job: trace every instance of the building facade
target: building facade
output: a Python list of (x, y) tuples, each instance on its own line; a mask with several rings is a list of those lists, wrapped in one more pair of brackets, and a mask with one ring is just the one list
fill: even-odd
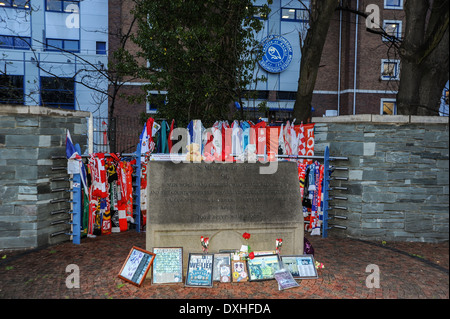
[(95, 117), (107, 117), (108, 103), (107, 93), (108, 85), (107, 67), (108, 37), (108, 0), (103, 0), (0, 0), (0, 104), (35, 105), (92, 112)]
[[(361, 15), (356, 14), (347, 8), (371, 15), (371, 28), (377, 31), (384, 31), (389, 35), (401, 39), (404, 28), (404, 19), (403, 0), (373, 0), (369, 1), (347, 0), (342, 2), (343, 9), (336, 10), (331, 22), (322, 57), (312, 103), (315, 116), (365, 114), (396, 114), (396, 98), (400, 73), (400, 60), (388, 39), (379, 34), (367, 31), (366, 19)], [(274, 0), (270, 6), (271, 12), (267, 17), (260, 17), (264, 24), (263, 28), (256, 36), (264, 48), (265, 56), (255, 71), (255, 76), (265, 75), (267, 81), (252, 84), (247, 90), (256, 92), (256, 99), (243, 101), (243, 107), (249, 110), (256, 110), (263, 101), (267, 110), (266, 114), (254, 114), (258, 116), (282, 119), (290, 118), (295, 102), (299, 76), (301, 56), (301, 41), (306, 35), (309, 19), (309, 1)], [(112, 1), (118, 3), (110, 13), (110, 24), (124, 23), (129, 21), (129, 6), (123, 5), (128, 1)], [(137, 104), (114, 108), (117, 115), (139, 112), (156, 113), (156, 109), (150, 105)], [(139, 91), (139, 86), (143, 84), (137, 80), (125, 83), (123, 91), (132, 94)], [(262, 6), (267, 1), (257, 0), (254, 4)]]
[[(371, 15), (370, 27), (377, 31), (383, 31), (399, 40), (402, 36), (404, 21), (403, 0), (375, 0), (367, 1), (351, 0), (341, 2), (341, 9), (336, 11), (332, 17), (322, 56), (312, 102), (313, 116), (365, 114), (396, 114), (396, 97), (400, 72), (400, 61), (388, 38), (384, 37), (378, 33), (368, 32), (366, 19), (347, 8)], [(285, 114), (284, 110), (290, 113), (293, 109), (298, 83), (301, 55), (300, 47), (308, 29), (308, 1), (297, 1), (281, 0), (272, 2), (270, 15), (264, 22), (264, 29), (257, 35), (262, 42), (270, 35), (282, 36), (292, 47), (292, 62), (283, 70), (268, 71), (261, 66), (257, 71), (265, 75), (269, 81), (257, 85), (255, 89), (262, 93), (270, 109), (272, 116), (279, 117), (278, 114)]]

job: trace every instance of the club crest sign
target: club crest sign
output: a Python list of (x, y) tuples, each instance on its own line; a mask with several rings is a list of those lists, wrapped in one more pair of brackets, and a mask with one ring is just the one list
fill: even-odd
[(293, 56), (293, 50), (291, 45), (287, 39), (281, 36), (277, 35), (270, 35), (263, 39), (261, 43), (262, 44), (263, 56), (259, 63), (262, 68), (268, 72), (273, 73), (280, 73), (284, 71), (290, 64), (292, 60)]

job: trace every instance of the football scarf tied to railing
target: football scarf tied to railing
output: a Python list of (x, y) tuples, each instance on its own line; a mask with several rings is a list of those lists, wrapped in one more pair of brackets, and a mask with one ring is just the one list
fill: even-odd
[(122, 232), (134, 227), (138, 233), (145, 227), (146, 217), (141, 215), (141, 150), (139, 144), (135, 153), (114, 154), (110, 153), (96, 153), (88, 155), (78, 155), (81, 153), (79, 145), (73, 145), (68, 131), (66, 141), (66, 156), (52, 156), (52, 160), (67, 159), (67, 166), (51, 167), (54, 171), (67, 169), (68, 178), (60, 176), (52, 178), (52, 182), (70, 181), (70, 188), (54, 188), (51, 193), (64, 192), (70, 192), (70, 198), (62, 198), (51, 200), (51, 204), (64, 203), (70, 203), (69, 209), (59, 207), (51, 212), (52, 215), (70, 214), (70, 219), (66, 218), (52, 222), (51, 225), (67, 224), (71, 226), (70, 231), (64, 230), (53, 232), (50, 236), (68, 235), (74, 244), (79, 244), (82, 236), (92, 237), (109, 234), (113, 232)]
[[(327, 221), (334, 220), (346, 220), (348, 217), (335, 214), (329, 214), (330, 210), (347, 210), (347, 207), (341, 206), (330, 206), (329, 202), (333, 200), (347, 201), (347, 197), (341, 196), (330, 196), (330, 191), (336, 190), (341, 191), (347, 191), (348, 187), (336, 186), (331, 187), (330, 183), (332, 180), (341, 181), (347, 181), (349, 177), (336, 176), (332, 176), (333, 172), (338, 171), (348, 171), (348, 167), (340, 167), (329, 164), (334, 161), (347, 161), (349, 157), (332, 157), (329, 153), (329, 148), (327, 145), (323, 156), (305, 155), (275, 155), (278, 161), (288, 160), (297, 162), (299, 182), (302, 197), (303, 215), (305, 223), (305, 230), (311, 232), (311, 235), (320, 235), (324, 238), (328, 237), (328, 230), (335, 228), (345, 230), (346, 226), (335, 224), (330, 225)], [(319, 161), (324, 162), (321, 165)]]
[(130, 227), (134, 227), (138, 233), (145, 227), (146, 217), (141, 215), (141, 163), (140, 150), (139, 146), (137, 152), (129, 154), (100, 153), (90, 154), (89, 157), (88, 167), (92, 181), (89, 190), (89, 220), (87, 234), (89, 236), (107, 235), (113, 232), (120, 232), (127, 231)]
[[(347, 219), (337, 214), (328, 215), (328, 210), (348, 209), (342, 206), (329, 206), (328, 202), (332, 200), (348, 200), (342, 196), (329, 197), (329, 193), (332, 189), (330, 185), (330, 180), (346, 180), (347, 177), (331, 177), (332, 171), (349, 170), (344, 167), (330, 166), (330, 161), (341, 160), (349, 160), (345, 157), (330, 157), (328, 146), (323, 156), (314, 156), (314, 123), (302, 124), (294, 124), (296, 120), (278, 125), (268, 124), (264, 122), (240, 121), (234, 120), (230, 125), (228, 121), (216, 121), (211, 128), (205, 128), (200, 120), (192, 120), (184, 131), (186, 146), (177, 157), (171, 151), (173, 147), (172, 141), (175, 124), (173, 119), (169, 128), (169, 124), (163, 119), (160, 126), (153, 118), (149, 118), (141, 135), (142, 150), (146, 149), (150, 154), (150, 161), (168, 161), (172, 160), (197, 162), (204, 161), (208, 163), (214, 162), (254, 162), (258, 160), (265, 161), (295, 161), (298, 165), (298, 172), (303, 204), (303, 214), (305, 221), (305, 230), (310, 231), (312, 235), (321, 235), (326, 238), (329, 228), (346, 229), (345, 226), (335, 224), (328, 226), (328, 219)], [(347, 191), (347, 187), (335, 186), (333, 190)]]
[[(67, 170), (71, 177), (55, 177), (51, 181), (70, 180), (70, 189), (55, 188), (51, 192), (68, 191), (71, 195), (69, 199), (64, 198), (54, 199), (51, 203), (67, 202), (71, 205), (70, 209), (57, 209), (51, 212), (52, 215), (69, 213), (70, 217), (51, 224), (71, 224), (70, 231), (56, 231), (50, 236), (69, 235), (73, 242), (79, 244), (82, 236), (95, 236), (124, 231), (134, 227), (138, 233), (146, 227), (146, 164), (152, 160), (171, 160), (171, 156), (164, 152), (170, 152), (175, 142), (171, 138), (175, 125), (173, 120), (170, 126), (164, 121), (160, 124), (149, 118), (141, 134), (135, 153), (112, 154), (108, 153), (96, 153), (82, 156), (78, 145), (74, 146), (68, 132), (66, 142), (66, 157), (53, 155), (52, 159), (68, 159), (68, 167), (53, 167), (54, 170)], [(329, 162), (337, 160), (349, 160), (345, 157), (330, 157), (328, 146), (323, 156), (314, 156), (314, 124), (296, 125), (287, 123), (277, 127), (270, 126), (263, 122), (255, 124), (249, 121), (235, 121), (230, 125), (225, 121), (217, 121), (207, 135), (200, 120), (191, 121), (187, 129), (190, 142), (178, 157), (186, 160), (191, 159), (237, 162), (243, 159), (250, 161), (250, 151), (254, 157), (252, 160), (296, 161), (298, 166), (299, 185), (301, 189), (305, 227), (313, 235), (321, 235), (326, 238), (329, 228), (346, 229), (346, 226), (328, 224), (329, 219), (346, 219), (346, 216), (328, 215), (329, 210), (347, 210), (342, 206), (329, 206), (329, 200), (347, 200), (342, 196), (329, 197), (330, 190), (346, 191), (347, 187), (330, 187), (330, 180), (347, 180), (347, 177), (331, 177), (332, 172), (348, 168), (331, 166)], [(159, 134), (162, 129), (166, 130), (165, 134)]]

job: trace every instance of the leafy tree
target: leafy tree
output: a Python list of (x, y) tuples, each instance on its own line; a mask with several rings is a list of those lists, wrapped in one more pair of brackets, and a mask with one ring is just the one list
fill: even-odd
[[(227, 119), (234, 108), (234, 102), (239, 100), (248, 85), (253, 82), (253, 70), (260, 54), (254, 34), (262, 29), (262, 22), (255, 16), (260, 12), (268, 12), (268, 6), (258, 7), (253, 5), (254, 0), (209, 0), (205, 1), (185, 0), (137, 0), (133, 14), (137, 19), (138, 29), (132, 40), (140, 47), (139, 56), (148, 61), (147, 66), (142, 68), (140, 76), (151, 84), (142, 87), (146, 90), (168, 91), (166, 95), (148, 95), (149, 102), (158, 105), (158, 116), (170, 119), (175, 118), (179, 125), (184, 125), (193, 119), (200, 119), (207, 124), (212, 124), (216, 119)], [(241, 108), (240, 118), (244, 116)]]

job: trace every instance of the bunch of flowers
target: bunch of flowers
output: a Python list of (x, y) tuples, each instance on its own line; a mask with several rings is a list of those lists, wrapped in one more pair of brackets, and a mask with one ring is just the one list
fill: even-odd
[(244, 233), (242, 236), (247, 242), (247, 251), (248, 255), (246, 256), (250, 259), (253, 259), (254, 258), (254, 254), (252, 250), (251, 249), (251, 248), (248, 244), (248, 240), (250, 239), (251, 235), (249, 233), (245, 232)]
[(281, 253), (281, 249), (283, 240), (280, 238), (278, 239), (276, 239), (276, 253), (279, 254)]
[(323, 263), (321, 263), (317, 261), (315, 261), (315, 265), (316, 269), (321, 269), (325, 268)]
[(208, 249), (209, 241), (209, 237), (205, 237), (201, 236), (200, 240), (201, 240), (202, 249), (204, 253), (207, 253)]

